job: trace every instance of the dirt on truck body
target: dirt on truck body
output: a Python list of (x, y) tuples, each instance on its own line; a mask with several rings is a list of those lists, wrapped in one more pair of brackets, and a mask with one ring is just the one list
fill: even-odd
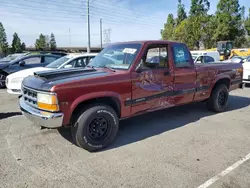
[(119, 120), (141, 114), (170, 107), (201, 101), (206, 102), (208, 109), (217, 112), (222, 112), (227, 108), (229, 92), (238, 88), (242, 88), (242, 78), (243, 72), (242, 65), (237, 63), (215, 63), (194, 65), (192, 57), (189, 50), (185, 44), (161, 40), (157, 41), (136, 41), (112, 44), (101, 51), (86, 68), (75, 70), (63, 70), (38, 72), (33, 76), (26, 77), (22, 84), (22, 95), (19, 102), (21, 109), (25, 116), (36, 124), (44, 127), (53, 128), (64, 126), (70, 126), (73, 140), (75, 144), (89, 151), (96, 151), (104, 148), (114, 141), (119, 128)]

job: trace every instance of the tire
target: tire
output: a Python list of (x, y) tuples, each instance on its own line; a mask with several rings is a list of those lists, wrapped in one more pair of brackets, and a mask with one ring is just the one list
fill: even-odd
[(6, 88), (6, 76), (7, 78), (6, 74), (2, 73), (0, 73), (0, 88), (3, 89), (1, 88)]
[(78, 115), (74, 124), (71, 128), (71, 132), (73, 141), (78, 146), (91, 152), (100, 150), (108, 146), (115, 138), (117, 134), (119, 127), (119, 120), (117, 115), (113, 108), (107, 105), (94, 105), (84, 110)]
[(210, 97), (207, 101), (207, 106), (208, 110), (215, 112), (223, 112), (227, 108), (228, 102), (229, 92), (227, 86), (225, 84), (222, 84), (218, 85), (214, 88)]

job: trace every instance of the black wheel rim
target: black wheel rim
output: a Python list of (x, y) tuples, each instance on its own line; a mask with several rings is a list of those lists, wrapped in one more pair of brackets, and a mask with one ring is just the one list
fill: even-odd
[(102, 117), (97, 117), (93, 119), (90, 123), (88, 127), (89, 136), (92, 140), (96, 141), (100, 141), (104, 139), (105, 139), (108, 134), (110, 128), (110, 124), (108, 120), (106, 118)]
[(5, 87), (6, 77), (5, 75), (1, 74), (0, 75), (0, 87)]
[(221, 91), (220, 93), (219, 91), (218, 98), (218, 103), (220, 107), (224, 107), (226, 105), (227, 99), (227, 93), (225, 91)]

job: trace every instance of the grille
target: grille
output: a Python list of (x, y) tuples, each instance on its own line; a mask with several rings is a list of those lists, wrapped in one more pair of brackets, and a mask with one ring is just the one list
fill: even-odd
[(30, 105), (34, 107), (37, 107), (37, 92), (33, 90), (26, 87), (22, 86), (22, 94), (25, 102)]

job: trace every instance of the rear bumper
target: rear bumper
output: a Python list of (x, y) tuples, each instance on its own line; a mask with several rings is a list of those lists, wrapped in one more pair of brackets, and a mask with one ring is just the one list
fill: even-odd
[(19, 105), (21, 110), (25, 117), (35, 124), (39, 126), (41, 126), (49, 128), (57, 128), (62, 126), (63, 118), (63, 113), (54, 113), (43, 111), (40, 110), (30, 106), (25, 103), (22, 97), (20, 97), (19, 101)]

